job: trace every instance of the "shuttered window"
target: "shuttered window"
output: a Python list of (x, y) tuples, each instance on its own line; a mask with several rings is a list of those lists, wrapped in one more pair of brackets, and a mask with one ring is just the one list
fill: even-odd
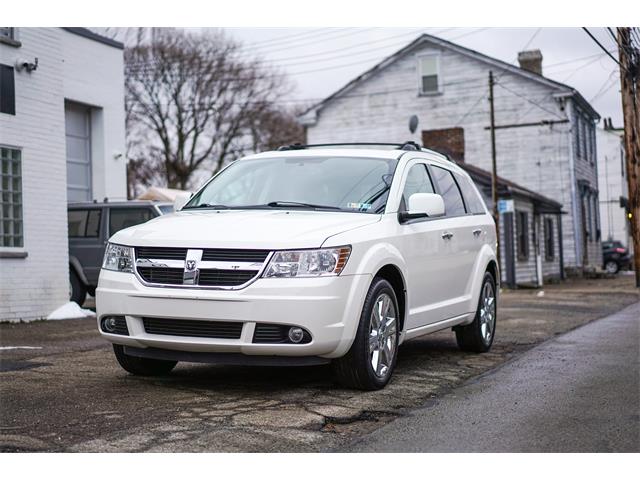
[(0, 64), (0, 113), (15, 115), (15, 92), (14, 69), (9, 66)]
[(520, 211), (516, 211), (516, 226), (517, 248), (517, 255), (519, 260), (527, 260), (529, 256), (529, 237), (528, 212)]

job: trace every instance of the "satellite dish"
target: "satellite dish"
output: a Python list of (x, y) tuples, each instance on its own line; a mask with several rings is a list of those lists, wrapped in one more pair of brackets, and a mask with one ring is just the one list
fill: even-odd
[(418, 115), (412, 115), (409, 120), (409, 129), (412, 134), (416, 132), (418, 126), (419, 120), (417, 116)]

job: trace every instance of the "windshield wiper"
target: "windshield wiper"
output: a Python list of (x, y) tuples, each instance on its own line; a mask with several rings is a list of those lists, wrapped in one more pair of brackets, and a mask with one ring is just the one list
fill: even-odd
[(266, 206), (271, 207), (281, 207), (304, 208), (322, 209), (337, 210), (342, 210), (342, 208), (334, 206), (321, 205), (301, 202), (289, 201), (273, 201), (266, 204)]
[(183, 210), (188, 209), (208, 208), (217, 209), (230, 209), (231, 207), (226, 205), (218, 204), (214, 204), (204, 203), (198, 205), (183, 207)]

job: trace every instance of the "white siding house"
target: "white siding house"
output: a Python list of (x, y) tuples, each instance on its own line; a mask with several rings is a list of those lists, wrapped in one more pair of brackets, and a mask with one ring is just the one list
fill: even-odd
[[(586, 100), (573, 88), (546, 78), (540, 74), (542, 56), (538, 50), (520, 54), (520, 68), (430, 35), (423, 35), (306, 112), (299, 118), (307, 132), (307, 143), (368, 142), (404, 142), (410, 139), (447, 154), (455, 160), (491, 171), (491, 147), (489, 127), (488, 77), (491, 70), (496, 80), (494, 91), (498, 172), (500, 176), (560, 203), (563, 209), (562, 222), (564, 261), (567, 271), (598, 268), (601, 262), (598, 210), (597, 170), (595, 144), (595, 122), (600, 118)], [(420, 119), (416, 133), (409, 133), (408, 122), (414, 114)]]
[(0, 205), (0, 320), (28, 320), (42, 318), (68, 300), (68, 262), (67, 201), (126, 197), (123, 45), (80, 28), (24, 28), (0, 27), (0, 158), (2, 179)]
[(606, 240), (618, 240), (627, 248), (633, 247), (630, 241), (630, 226), (625, 205), (628, 201), (628, 182), (626, 171), (622, 129), (614, 129), (609, 123), (605, 123), (605, 128), (598, 128), (597, 133), (600, 206), (600, 215), (602, 227), (602, 237)]

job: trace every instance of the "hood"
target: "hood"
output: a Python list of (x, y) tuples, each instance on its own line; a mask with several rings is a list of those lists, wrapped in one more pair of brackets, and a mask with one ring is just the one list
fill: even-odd
[(111, 237), (110, 242), (133, 246), (153, 246), (199, 248), (231, 248), (280, 249), (313, 248), (320, 247), (328, 237), (380, 221), (382, 215), (341, 212), (297, 211), (281, 210), (202, 210), (198, 211), (183, 211), (158, 217), (145, 223), (119, 231)]

